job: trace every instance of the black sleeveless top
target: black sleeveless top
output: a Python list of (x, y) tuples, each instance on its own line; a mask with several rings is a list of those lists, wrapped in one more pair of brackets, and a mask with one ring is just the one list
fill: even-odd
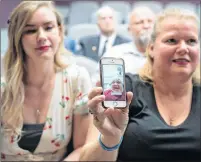
[[(31, 153), (35, 153), (34, 152), (38, 145), (40, 141), (41, 135), (42, 137), (43, 130), (45, 123), (41, 124), (23, 124), (23, 128), (22, 129), (23, 131), (21, 139), (18, 142), (19, 147), (26, 150), (30, 151)], [(73, 139), (71, 136), (71, 139), (69, 143), (66, 147), (67, 147), (67, 152), (65, 153), (63, 158), (67, 157), (74, 149), (73, 146)]]
[(21, 147), (21, 148), (29, 151), (33, 153), (37, 146), (38, 146), (43, 130), (44, 124), (23, 124), (22, 132), (23, 130), (22, 136), (18, 143), (19, 147)]

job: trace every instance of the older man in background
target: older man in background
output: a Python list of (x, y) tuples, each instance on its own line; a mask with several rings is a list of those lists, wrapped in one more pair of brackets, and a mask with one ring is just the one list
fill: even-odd
[(151, 9), (147, 7), (140, 6), (135, 8), (134, 8), (130, 15), (128, 27), (129, 32), (132, 36), (133, 40), (132, 42), (122, 44), (114, 47), (107, 51), (103, 56), (104, 57), (112, 57), (123, 58), (125, 62), (126, 73), (127, 72), (134, 73), (134, 74), (138, 72), (138, 71), (144, 64), (146, 59), (145, 58), (145, 54), (146, 48), (150, 39), (152, 31), (155, 18), (155, 14)]
[(100, 34), (98, 35), (87, 36), (80, 39), (79, 44), (81, 48), (80, 52), (78, 53), (94, 60), (98, 62), (101, 57), (106, 51), (112, 47), (112, 46), (117, 45), (131, 41), (127, 39), (126, 39), (116, 33), (117, 22), (116, 11), (110, 7), (108, 6), (104, 6), (98, 10), (96, 14), (97, 16), (97, 24), (100, 30)]

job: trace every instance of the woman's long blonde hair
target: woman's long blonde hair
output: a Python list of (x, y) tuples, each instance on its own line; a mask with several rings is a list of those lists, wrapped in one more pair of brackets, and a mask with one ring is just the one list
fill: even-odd
[[(153, 58), (150, 56), (149, 51), (149, 46), (154, 43), (157, 37), (160, 32), (160, 23), (165, 19), (169, 17), (173, 17), (175, 18), (189, 20), (189, 19), (194, 20), (197, 24), (199, 31), (198, 35), (199, 34), (200, 35), (200, 24), (199, 20), (196, 15), (192, 12), (184, 10), (178, 9), (179, 8), (174, 8), (172, 9), (167, 9), (165, 10), (157, 16), (154, 26), (153, 31), (151, 37), (151, 39), (146, 51), (147, 60), (144, 66), (140, 69), (139, 74), (140, 77), (143, 81), (148, 82), (152, 84), (153, 82)], [(193, 83), (195, 84), (199, 84), (200, 86), (200, 63), (193, 74)], [(199, 39), (200, 41), (200, 38)]]
[(64, 29), (62, 20), (60, 15), (55, 9), (54, 4), (50, 1), (24, 1), (19, 4), (13, 11), (8, 22), (9, 23), (8, 30), (8, 35), (9, 43), (8, 48), (4, 57), (4, 77), (6, 84), (5, 88), (2, 94), (1, 103), (1, 118), (3, 125), (4, 132), (10, 134), (21, 135), (21, 130), (23, 123), (23, 114), (22, 116), (25, 95), (24, 84), (23, 80), (25, 75), (25, 54), (23, 50), (21, 39), (22, 39), (23, 30), (25, 26), (31, 17), (34, 12), (39, 8), (44, 6), (50, 8), (55, 14), (59, 28), (61, 29), (62, 40), (54, 59), (55, 70), (60, 70), (67, 66), (62, 62), (61, 58), (61, 54), (68, 52), (65, 49), (63, 45), (63, 37)]

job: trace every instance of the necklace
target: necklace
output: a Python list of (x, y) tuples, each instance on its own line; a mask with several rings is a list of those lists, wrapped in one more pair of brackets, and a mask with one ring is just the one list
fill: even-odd
[(41, 117), (45, 117), (45, 115), (39, 110), (41, 109), (36, 109), (36, 116), (35, 114), (36, 118), (37, 123), (38, 123), (42, 122), (39, 120), (44, 120), (39, 118)]
[(170, 121), (169, 125), (170, 123), (170, 126), (174, 126), (173, 125), (174, 120), (172, 119), (170, 119), (169, 123)]
[[(184, 110), (178, 115), (173, 118), (174, 117), (170, 118), (169, 117), (169, 122), (170, 126), (173, 126), (175, 124), (176, 120), (177, 120), (183, 116), (187, 116), (186, 115), (186, 113), (188, 117), (188, 115), (190, 110), (186, 109), (182, 109)], [(186, 120), (187, 117), (184, 117), (186, 118), (183, 120)], [(181, 124), (181, 123), (180, 122), (180, 124)], [(183, 121), (183, 122), (184, 122), (184, 121)]]
[(39, 116), (40, 116), (40, 110), (38, 108), (36, 111), (36, 115)]
[(39, 118), (41, 113), (39, 109), (37, 109), (36, 112), (36, 121), (39, 122)]

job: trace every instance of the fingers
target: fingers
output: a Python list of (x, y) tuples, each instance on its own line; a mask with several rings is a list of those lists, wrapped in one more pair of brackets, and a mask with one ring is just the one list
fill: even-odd
[(131, 92), (127, 92), (127, 98), (128, 106), (129, 106), (131, 102), (133, 97), (133, 93)]
[(131, 92), (127, 92), (127, 107), (123, 109), (120, 110), (124, 113), (128, 113), (129, 111), (129, 107), (133, 97), (133, 93)]
[(100, 113), (96, 115), (94, 113), (94, 122), (95, 126), (100, 127), (98, 128), (102, 127), (103, 124), (106, 117), (105, 112), (104, 114), (105, 109), (103, 110), (102, 108), (102, 112), (98, 112)]
[(88, 99), (90, 100), (96, 96), (98, 95), (102, 95), (101, 94), (103, 90), (102, 87), (96, 87), (91, 90), (93, 91), (90, 91), (89, 95), (88, 93)]
[(97, 107), (101, 104), (100, 103), (104, 101), (105, 97), (104, 95), (99, 95), (101, 96), (96, 96), (90, 100), (88, 102), (88, 106), (90, 110), (94, 113), (98, 113)]
[[(89, 112), (92, 114), (97, 114), (99, 113), (98, 106), (99, 108), (99, 109), (103, 109), (101, 105), (100, 107), (100, 103), (104, 101), (105, 97), (104, 95), (101, 95), (103, 90), (102, 87), (97, 87), (93, 88), (91, 92), (88, 94), (88, 100), (89, 98), (88, 103)], [(99, 85), (99, 82), (97, 82), (97, 85)]]
[(97, 81), (96, 84), (97, 87), (100, 87), (101, 85), (100, 81)]
[[(89, 110), (90, 108), (91, 113), (96, 114), (98, 113), (97, 108), (95, 107), (99, 106), (97, 105), (104, 101), (105, 97), (104, 95), (101, 95), (102, 91), (102, 88), (100, 87), (96, 87), (98, 88), (94, 88), (89, 94), (88, 98), (89, 98), (88, 104)], [(127, 100), (128, 104), (127, 108), (124, 108), (121, 110), (127, 112), (127, 110), (131, 102), (133, 97), (133, 93), (131, 92), (127, 92)]]
[(104, 113), (106, 116), (113, 114), (114, 109), (116, 111), (118, 111), (124, 113), (128, 113), (129, 109), (129, 106), (131, 102), (133, 97), (133, 93), (131, 92), (127, 92), (127, 98), (128, 106), (125, 108), (118, 108), (120, 109), (112, 108), (112, 107), (107, 109)]
[(107, 108), (104, 112), (105, 116), (107, 116), (112, 115), (112, 114), (114, 110), (114, 108), (110, 107), (112, 108)]

